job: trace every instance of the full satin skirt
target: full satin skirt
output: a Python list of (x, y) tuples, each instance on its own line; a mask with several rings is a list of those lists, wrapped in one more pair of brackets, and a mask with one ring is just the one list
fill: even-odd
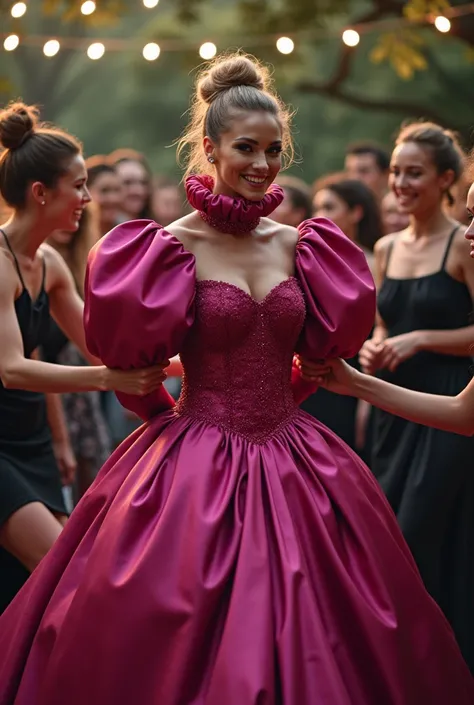
[(473, 705), (474, 683), (443, 615), (426, 592), (393, 515), (374, 478), (356, 455), (320, 423), (301, 410), (268, 441), (257, 444), (228, 430), (170, 411), (158, 416), (131, 435), (110, 458), (75, 511), (60, 538), (0, 620), (0, 705), (359, 705)]

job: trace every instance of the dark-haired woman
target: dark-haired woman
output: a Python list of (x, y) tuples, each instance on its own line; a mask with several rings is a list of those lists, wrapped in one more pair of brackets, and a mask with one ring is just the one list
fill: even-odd
[[(335, 175), (318, 181), (313, 200), (314, 215), (332, 219), (346, 235), (361, 248), (371, 269), (373, 269), (373, 247), (383, 234), (379, 206), (371, 190), (362, 182)], [(369, 460), (370, 441), (368, 432), (370, 407), (364, 402), (347, 396), (342, 396), (324, 389), (320, 389), (302, 404), (302, 408), (325, 424), (362, 456), (365, 460)], [(357, 355), (348, 362), (358, 367)]]
[[(61, 532), (66, 512), (47, 419), (44, 393), (109, 389), (132, 393), (142, 393), (157, 388), (163, 378), (162, 366), (146, 371), (121, 372), (109, 370), (87, 351), (83, 327), (83, 305), (66, 264), (56, 251), (44, 243), (54, 230), (75, 231), (90, 197), (86, 185), (87, 175), (79, 143), (64, 131), (38, 124), (36, 111), (18, 102), (0, 113), (0, 145), (5, 149), (0, 157), (0, 193), (12, 212), (12, 216), (0, 229), (0, 380), (0, 546), (32, 572)], [(33, 359), (40, 347), (49, 340), (50, 312), (66, 335), (96, 367), (87, 368), (56, 365)]]
[[(361, 349), (360, 360), (364, 371), (378, 374), (384, 379), (407, 389), (442, 395), (457, 395), (470, 380), (470, 347), (474, 339), (474, 326), (469, 324), (474, 292), (474, 261), (467, 256), (463, 227), (446, 215), (445, 202), (453, 185), (460, 178), (464, 157), (454, 138), (440, 127), (429, 123), (418, 123), (401, 129), (391, 161), (391, 185), (401, 210), (410, 216), (410, 224), (404, 231), (382, 238), (375, 247), (378, 294), (378, 321), (372, 338)], [(474, 671), (474, 475), (472, 466), (474, 440), (419, 425), (377, 409), (374, 418), (372, 468), (398, 518), (399, 523), (414, 556), (428, 590), (442, 608), (452, 625), (467, 662)]]

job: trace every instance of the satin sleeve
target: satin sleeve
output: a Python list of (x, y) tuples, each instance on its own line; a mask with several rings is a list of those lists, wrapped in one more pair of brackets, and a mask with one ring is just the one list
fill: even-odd
[[(186, 335), (194, 319), (195, 273), (194, 257), (186, 251), (178, 240), (153, 221), (138, 220), (124, 223), (116, 227), (94, 246), (89, 256), (86, 276), (84, 321), (87, 346), (91, 353), (99, 358), (109, 368), (126, 370), (151, 366), (179, 354)], [(142, 397), (116, 393), (122, 405), (146, 419), (174, 406), (174, 401), (162, 385), (156, 392)]]
[[(316, 218), (303, 222), (299, 227), (300, 236), (296, 253), (296, 273), (305, 298), (307, 313), (304, 328), (297, 345), (296, 353), (311, 360), (340, 357), (347, 360), (357, 354), (370, 333), (375, 319), (376, 303), (375, 285), (364, 252), (355, 244), (330, 220), (323, 218)], [(311, 393), (311, 385), (297, 379), (297, 374), (294, 370), (293, 385), (299, 384), (298, 401)]]

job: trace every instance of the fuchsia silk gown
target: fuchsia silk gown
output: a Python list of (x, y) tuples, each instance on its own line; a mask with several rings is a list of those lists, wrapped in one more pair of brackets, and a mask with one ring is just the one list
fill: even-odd
[(176, 407), (163, 391), (142, 399), (121, 399), (149, 420), (117, 448), (76, 510), (57, 542), (0, 620), (0, 705), (474, 705), (474, 684), (445, 619), (425, 590), (394, 517), (374, 478), (358, 457), (331, 432), (297, 406), (290, 380), (294, 350), (315, 358), (354, 355), (368, 335), (374, 317), (375, 291), (363, 254), (329, 220), (317, 219), (301, 224), (294, 276), (275, 286), (261, 302), (232, 284), (196, 280), (195, 261), (176, 238), (150, 221), (136, 221), (118, 226), (95, 247), (90, 260), (85, 321), (89, 346), (108, 366), (141, 366), (181, 353), (185, 373), (183, 393)]

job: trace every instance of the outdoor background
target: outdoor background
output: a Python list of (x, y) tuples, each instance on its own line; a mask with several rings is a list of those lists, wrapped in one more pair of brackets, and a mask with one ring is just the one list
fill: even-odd
[[(0, 105), (18, 97), (41, 105), (44, 117), (69, 129), (84, 141), (86, 155), (108, 153), (119, 147), (132, 147), (145, 153), (156, 173), (179, 176), (173, 144), (184, 126), (195, 69), (203, 63), (198, 51), (202, 42), (215, 42), (218, 52), (240, 47), (271, 63), (280, 94), (295, 108), (295, 135), (301, 161), (291, 171), (311, 182), (316, 176), (342, 168), (344, 147), (350, 142), (370, 138), (390, 149), (393, 134), (404, 119), (428, 117), (460, 132), (467, 148), (471, 144), (474, 124), (474, 4), (412, 0), (405, 2), (390, 0), (162, 0), (148, 10), (141, 0), (96, 0), (96, 11), (85, 17), (81, 12), (82, 0), (24, 0), (28, 11), (19, 18), (10, 16), (14, 0), (0, 0)], [(344, 29), (356, 26), (361, 41), (355, 48), (347, 48), (340, 37)], [(162, 51), (157, 61), (146, 61), (141, 54), (145, 43), (158, 42)], [(290, 55), (279, 54), (274, 42), (282, 35), (292, 38), (296, 47)], [(85, 53), (92, 41), (104, 42), (105, 56), (94, 62)], [(62, 43), (57, 55), (48, 59), (43, 53), (43, 44), (53, 37)], [(451, 30), (443, 35), (432, 23), (440, 14), (451, 18)], [(19, 46), (13, 51), (4, 51), (2, 42), (13, 33), (19, 38)]]

